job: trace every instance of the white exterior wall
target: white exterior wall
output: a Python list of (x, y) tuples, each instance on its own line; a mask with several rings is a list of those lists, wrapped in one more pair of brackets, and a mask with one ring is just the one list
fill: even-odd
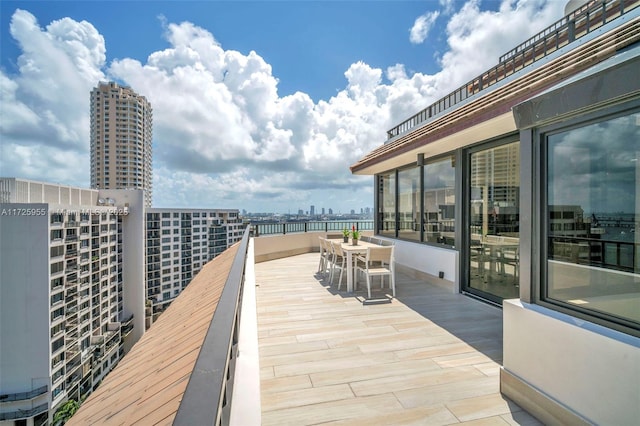
[[(80, 372), (83, 378), (93, 375), (94, 385), (112, 369), (119, 359), (120, 319), (134, 313), (134, 329), (125, 339), (124, 349), (128, 350), (144, 332), (144, 196), (142, 190), (110, 190), (98, 191), (12, 178), (0, 178), (0, 189), (3, 200), (13, 201), (0, 206), (0, 395), (28, 392), (46, 385), (49, 391), (35, 398), (11, 402), (0, 402), (0, 413), (13, 413), (19, 410), (27, 411), (48, 403), (50, 421), (58, 405), (68, 398), (77, 398), (76, 394), (69, 395), (69, 386), (52, 401), (52, 391)], [(122, 264), (112, 261), (119, 243), (113, 239), (118, 234), (114, 211), (123, 212), (125, 204), (129, 206), (122, 222)], [(77, 282), (64, 280), (64, 288), (57, 287), (55, 294), (64, 298), (51, 306), (51, 277), (67, 277), (77, 270)], [(52, 371), (51, 344), (61, 338), (66, 342), (61, 351), (68, 354)], [(106, 332), (104, 342), (118, 342), (97, 358), (93, 355), (95, 334)], [(77, 327), (68, 326), (69, 309), (72, 304), (79, 318), (99, 307), (99, 314), (92, 314), (85, 320), (79, 319)], [(50, 313), (59, 308), (65, 308), (65, 314), (52, 325)], [(122, 266), (122, 293), (118, 292), (116, 276), (118, 266)], [(63, 270), (53, 276), (50, 271), (51, 264), (64, 262)], [(52, 384), (52, 374), (64, 366), (67, 371)], [(64, 252), (51, 259), (51, 246), (64, 248)], [(115, 205), (101, 205), (98, 198), (113, 198)], [(52, 327), (56, 323), (64, 328), (51, 338)], [(122, 315), (118, 318), (118, 295), (122, 295)], [(54, 229), (63, 236), (53, 242), (51, 238)], [(52, 225), (52, 214), (64, 212)], [(77, 238), (67, 241), (66, 232), (72, 232)], [(82, 266), (98, 265), (81, 273)], [(69, 243), (76, 246), (68, 254), (66, 247)], [(76, 338), (69, 332), (70, 328), (78, 330)], [(92, 287), (100, 281), (100, 288), (95, 293)], [(81, 349), (69, 356), (70, 347)], [(33, 423), (33, 416), (27, 416), (28, 425)], [(90, 246), (99, 240), (99, 248)], [(87, 347), (86, 340), (91, 337), (91, 345)], [(94, 305), (93, 297), (101, 298)], [(84, 220), (79, 217), (83, 214), (88, 214)], [(91, 243), (83, 249), (83, 242)], [(100, 217), (104, 211), (106, 219)]]
[[(49, 275), (48, 212), (43, 215), (14, 215), (7, 210), (14, 209), (25, 209), (41, 211), (47, 211), (46, 204), (0, 204), (0, 235), (0, 394), (28, 392), (46, 385), (51, 390), (50, 375), (50, 357), (49, 318), (50, 307)], [(18, 409), (29, 410), (47, 402), (48, 392), (35, 399), (0, 404), (0, 412), (12, 412)]]
[[(640, 418), (640, 339), (536, 305), (530, 305), (515, 299), (504, 301), (503, 308), (504, 337), (503, 368), (510, 373), (549, 397), (581, 415), (594, 424), (623, 426), (628, 425), (637, 425)], [(569, 376), (571, 380), (558, 380)]]
[(455, 250), (448, 249), (426, 245), (421, 243), (417, 243), (375, 236), (376, 238), (390, 241), (395, 243), (394, 257), (397, 265), (398, 264), (435, 277), (439, 277), (439, 272), (444, 272), (444, 280), (451, 282), (452, 287), (452, 291), (458, 292), (460, 288), (458, 272), (459, 253)]
[(126, 318), (131, 314), (135, 315), (133, 319), (134, 327), (130, 335), (125, 338), (124, 345), (124, 353), (128, 352), (144, 333), (145, 329), (145, 199), (143, 190), (99, 190), (100, 197), (111, 198), (115, 200), (115, 204), (120, 208), (127, 206), (128, 214), (123, 217), (122, 227), (123, 273), (123, 313)]

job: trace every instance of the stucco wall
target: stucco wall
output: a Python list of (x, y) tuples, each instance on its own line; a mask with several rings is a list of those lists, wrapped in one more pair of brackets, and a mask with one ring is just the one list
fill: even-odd
[(126, 354), (142, 336), (145, 330), (145, 244), (146, 240), (145, 225), (144, 191), (140, 190), (100, 190), (100, 197), (116, 199), (116, 207), (121, 208), (128, 205), (128, 214), (124, 216), (122, 224), (123, 228), (122, 234), (123, 240), (123, 312), (126, 318), (130, 314), (134, 314), (133, 322), (134, 327), (130, 335), (126, 336), (123, 347)]
[[(298, 233), (271, 235), (254, 238), (255, 242), (255, 259), (257, 263), (280, 258), (289, 257), (295, 255), (312, 252), (319, 252), (319, 236), (327, 237), (325, 232), (307, 232), (305, 233)], [(361, 235), (372, 235), (372, 231), (363, 231)], [(341, 233), (338, 231), (331, 234)]]
[(503, 367), (509, 373), (532, 387), (535, 391), (540, 392), (592, 423), (606, 425), (636, 425), (640, 416), (640, 406), (638, 398), (640, 390), (640, 339), (544, 308), (538, 305), (530, 305), (517, 300), (506, 300), (503, 305), (504, 339), (504, 354)]
[(395, 242), (396, 249), (394, 253), (396, 262), (401, 268), (405, 268), (425, 274), (430, 277), (439, 277), (439, 272), (444, 272), (444, 281), (449, 283), (453, 291), (459, 291), (458, 262), (458, 252), (454, 250), (431, 246), (423, 244), (397, 240), (390, 240)]
[[(49, 219), (48, 206), (44, 204), (17, 204), (0, 204), (0, 254), (0, 394), (28, 392), (41, 386), (50, 386), (50, 327), (50, 306)], [(35, 400), (22, 400), (4, 403), (0, 411), (11, 412), (20, 409), (27, 410), (46, 401), (47, 393)], [(56, 308), (62, 307), (65, 303), (59, 303)], [(62, 256), (56, 261), (65, 261)], [(25, 214), (23, 208), (30, 213)]]

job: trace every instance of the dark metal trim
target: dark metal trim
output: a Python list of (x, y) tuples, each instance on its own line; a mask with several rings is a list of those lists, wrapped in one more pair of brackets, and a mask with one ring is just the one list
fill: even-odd
[(531, 130), (522, 130), (520, 134), (520, 225), (519, 233), (520, 241), (520, 255), (519, 294), (522, 301), (528, 303), (532, 303), (534, 295), (538, 289), (532, 283), (536, 282), (534, 277), (538, 275), (533, 269), (532, 261), (535, 252), (533, 242), (537, 234), (534, 225), (538, 223), (537, 212), (534, 208), (534, 199), (539, 192), (539, 179), (534, 179), (534, 171), (539, 157), (533, 142)]
[(534, 172), (537, 176), (532, 211), (533, 222), (531, 226), (532, 231), (531, 258), (531, 303), (623, 333), (634, 336), (640, 337), (640, 330), (636, 324), (622, 318), (592, 310), (584, 309), (579, 306), (566, 303), (548, 296), (547, 288), (548, 282), (547, 271), (548, 249), (547, 245), (548, 237), (547, 196), (547, 137), (552, 134), (580, 128), (592, 124), (612, 119), (628, 114), (640, 111), (640, 94), (636, 92), (634, 99), (620, 105), (601, 105), (599, 110), (586, 112), (577, 110), (570, 120), (556, 122), (532, 129), (532, 141), (534, 146), (535, 164)]
[(640, 92), (640, 80), (637, 73), (640, 68), (640, 56), (636, 51), (640, 48), (634, 47), (626, 50), (596, 66), (598, 70), (589, 75), (579, 76), (561, 84), (514, 107), (513, 113), (517, 128), (521, 130), (536, 126), (540, 126), (565, 119), (572, 115), (601, 109), (608, 105), (624, 102), (637, 96)]
[(247, 227), (232, 265), (219, 301), (208, 329), (186, 389), (174, 420), (173, 425), (228, 425), (231, 400), (234, 368), (237, 350), (237, 332), (240, 316), (240, 303), (244, 278), (244, 272), (251, 227)]
[[(460, 231), (462, 236), (462, 244), (460, 250), (461, 255), (460, 258), (459, 272), (461, 279), (460, 287), (462, 292), (466, 294), (473, 294), (480, 298), (501, 306), (503, 298), (497, 296), (493, 294), (485, 292), (470, 286), (470, 258), (471, 236), (469, 231), (470, 223), (470, 208), (469, 208), (471, 176), (471, 158), (472, 154), (495, 148), (516, 142), (520, 143), (520, 133), (508, 133), (462, 149), (464, 159), (463, 182), (462, 193), (464, 197), (460, 202), (463, 213), (461, 220), (463, 224)], [(520, 209), (520, 215), (522, 215), (522, 209)]]

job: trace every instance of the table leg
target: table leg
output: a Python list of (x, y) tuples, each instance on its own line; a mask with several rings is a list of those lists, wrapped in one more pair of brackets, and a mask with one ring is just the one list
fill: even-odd
[(353, 279), (354, 271), (352, 259), (352, 255), (351, 251), (347, 251), (347, 291), (349, 292), (353, 292), (353, 283), (354, 283)]

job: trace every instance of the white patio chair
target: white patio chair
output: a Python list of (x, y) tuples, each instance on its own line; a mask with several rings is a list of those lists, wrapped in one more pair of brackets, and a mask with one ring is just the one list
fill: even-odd
[(332, 286), (334, 274), (336, 269), (340, 269), (340, 274), (338, 282), (338, 290), (340, 290), (341, 285), (343, 276), (346, 271), (347, 264), (346, 263), (347, 257), (343, 250), (340, 242), (335, 241), (331, 241), (332, 257), (332, 263), (330, 276), (329, 280)]
[(363, 258), (359, 256), (358, 261), (356, 265), (358, 273), (362, 273), (366, 275), (367, 283), (368, 298), (371, 298), (371, 277), (377, 276), (381, 276), (381, 288), (384, 288), (384, 276), (390, 276), (390, 287), (395, 298), (395, 272), (393, 252), (394, 252), (394, 245), (383, 247), (371, 247), (367, 248), (366, 256)]
[(518, 279), (519, 267), (519, 247), (506, 247), (500, 250), (499, 257), (500, 255), (500, 271), (501, 275), (505, 275), (507, 273), (505, 265), (511, 266), (513, 269), (513, 273), (514, 283), (517, 283)]
[(331, 248), (330, 248), (328, 240), (322, 237), (319, 237), (320, 255), (319, 263), (318, 268), (318, 272), (323, 274), (326, 272), (330, 265)]

